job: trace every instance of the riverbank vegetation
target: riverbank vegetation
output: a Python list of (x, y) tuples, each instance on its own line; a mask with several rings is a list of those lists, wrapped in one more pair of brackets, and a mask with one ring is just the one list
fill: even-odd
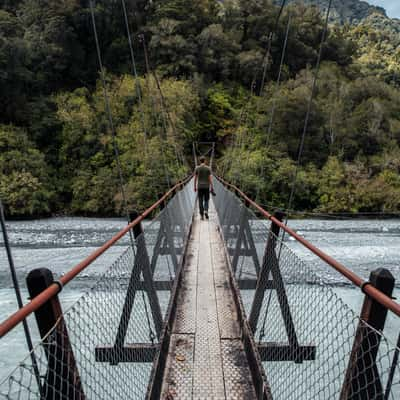
[[(95, 1), (95, 13), (116, 137), (109, 128), (91, 23), (89, 2), (84, 0), (24, 0), (16, 1), (0, 0), (0, 194), (9, 216), (37, 216), (59, 213), (82, 215), (119, 215), (122, 211), (118, 169), (115, 158), (115, 144), (119, 151), (125, 191), (131, 208), (142, 209), (154, 201), (168, 186), (186, 174), (193, 166), (192, 141), (216, 141), (217, 170), (241, 186), (261, 203), (281, 207), (286, 207), (296, 168), (296, 163), (323, 25), (323, 17), (317, 7), (293, 4), (284, 9), (274, 36), (264, 87), (261, 87), (261, 70), (269, 35), (275, 25), (278, 9), (270, 0), (251, 0), (230, 2), (177, 0), (126, 1), (139, 78), (133, 76), (121, 2)], [(382, 15), (372, 15), (356, 26), (331, 24), (324, 51), (304, 147), (297, 174), (293, 209), (327, 212), (397, 211), (400, 204), (400, 66), (395, 21), (382, 30)], [(280, 86), (276, 85), (284, 37), (289, 16), (291, 20)], [(145, 66), (145, 48), (149, 54), (149, 67)], [(258, 77), (250, 93), (254, 76)]]

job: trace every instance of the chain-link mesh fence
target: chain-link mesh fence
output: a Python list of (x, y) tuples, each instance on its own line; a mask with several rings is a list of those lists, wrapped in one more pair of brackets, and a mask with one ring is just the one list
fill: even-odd
[[(269, 222), (258, 218), (231, 192), (215, 181), (215, 188), (217, 195), (214, 199), (233, 269), (239, 285), (273, 397), (280, 399), (398, 399), (400, 395), (399, 349), (383, 334), (364, 321), (340, 299), (332, 287), (325, 285), (323, 277), (306, 264), (287, 246), (287, 242), (271, 233)], [(34, 354), (40, 374), (40, 389), (36, 379), (32, 359), (28, 356), (0, 386), (0, 398), (15, 399), (78, 399), (89, 398), (108, 399), (127, 398), (140, 399), (145, 397), (160, 334), (160, 326), (163, 322), (176, 272), (181, 261), (193, 212), (195, 197), (190, 184), (177, 193), (163, 210), (136, 239), (134, 249), (128, 246), (101, 278), (79, 301), (66, 311), (46, 337), (35, 347)]]
[(181, 261), (191, 222), (195, 200), (191, 182), (177, 192), (159, 214), (135, 240), (135, 247), (128, 246), (107, 270), (98, 282), (64, 313), (47, 335), (35, 348), (33, 354), (39, 370), (39, 385), (30, 354), (0, 385), (0, 398), (13, 399), (144, 399), (158, 345), (158, 340), (176, 273)]
[(235, 194), (216, 181), (214, 186), (217, 195), (214, 200), (233, 270), (245, 304), (250, 325), (253, 330), (265, 371), (274, 399), (400, 399), (400, 378), (399, 347), (383, 334), (361, 319), (335, 292), (335, 288), (325, 284), (323, 275), (313, 270), (313, 265), (304, 263), (288, 246), (288, 238), (272, 234), (270, 222), (257, 217)]

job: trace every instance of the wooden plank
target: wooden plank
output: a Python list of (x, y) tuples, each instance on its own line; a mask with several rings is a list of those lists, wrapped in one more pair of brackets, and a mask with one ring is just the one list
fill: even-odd
[[(235, 310), (235, 303), (229, 281), (229, 275), (224, 254), (224, 246), (217, 230), (217, 222), (214, 209), (210, 206), (210, 220), (201, 221), (198, 217), (194, 220), (189, 249), (194, 255), (184, 267), (181, 287), (178, 296), (178, 307), (171, 334), (171, 340), (162, 387), (162, 396), (173, 395), (179, 398), (202, 399), (208, 398), (229, 399), (241, 399), (256, 398), (249, 367), (241, 338), (241, 325)], [(245, 287), (255, 287), (255, 283), (248, 280)], [(238, 363), (238, 358), (244, 362)]]

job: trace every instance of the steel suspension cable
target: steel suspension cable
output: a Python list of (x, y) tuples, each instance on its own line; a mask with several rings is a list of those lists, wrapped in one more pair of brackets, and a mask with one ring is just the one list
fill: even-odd
[(326, 38), (328, 30), (328, 25), (330, 12), (333, 0), (329, 0), (328, 7), (326, 14), (325, 21), (320, 44), (316, 65), (314, 76), (311, 89), (311, 93), (309, 99), (302, 133), (296, 163), (295, 173), (293, 179), (288, 205), (289, 210), (292, 204), (293, 198), (296, 188), (296, 184), (298, 172), (301, 160), (304, 147), (305, 138), (307, 133), (309, 121), (311, 113), (312, 105), (314, 99), (321, 61), (323, 48)]
[[(124, 18), (125, 27), (126, 29), (129, 47), (132, 69), (135, 79), (135, 85), (139, 103), (139, 106), (141, 123), (144, 135), (144, 141), (145, 153), (147, 157), (148, 152), (148, 144), (147, 146), (148, 134), (145, 119), (145, 115), (143, 107), (143, 98), (141, 90), (140, 82), (139, 77), (137, 71), (136, 61), (133, 48), (133, 44), (130, 26), (128, 16), (126, 4), (125, 0), (121, 0)], [(171, 181), (167, 180), (169, 187)], [(147, 164), (147, 158), (145, 160), (145, 164)], [(151, 99), (151, 97), (149, 91), (149, 95)], [(147, 89), (149, 90), (149, 85)]]
[(152, 123), (156, 122), (156, 116), (155, 105), (154, 100), (152, 94), (151, 87), (149, 79), (150, 79), (150, 69), (148, 56), (147, 51), (147, 47), (146, 47), (144, 34), (139, 34), (138, 37), (143, 49), (145, 61), (145, 65), (146, 73), (145, 78), (148, 94), (148, 96), (150, 100), (152, 119)]
[[(162, 125), (164, 136), (166, 143), (168, 143), (168, 134), (167, 123), (165, 113), (163, 100), (161, 96), (160, 95), (159, 103), (161, 111), (161, 117)], [(160, 89), (158, 84), (158, 80), (155, 79), (155, 75), (151, 69), (151, 73), (155, 82), (156, 82), (156, 86), (158, 90), (159, 94), (160, 93)], [(177, 153), (175, 150), (176, 159), (178, 164), (179, 164), (179, 158)]]
[(244, 143), (244, 139), (241, 133), (240, 138), (238, 133), (242, 125), (243, 125), (247, 122), (248, 114), (248, 109), (250, 105), (254, 95), (254, 83), (252, 82), (249, 96), (246, 102), (243, 106), (241, 110), (238, 123), (235, 131), (236, 133), (231, 155), (230, 160), (228, 160), (229, 166), (226, 170), (231, 170), (233, 163), (233, 152), (236, 152), (239, 148), (243, 150)]
[[(266, 139), (265, 147), (268, 148), (269, 139), (272, 131), (272, 127), (275, 113), (276, 105), (276, 95), (278, 91), (280, 86), (281, 78), (287, 46), (290, 28), (291, 22), (291, 14), (289, 13), (283, 46), (280, 63), (278, 75), (274, 90), (273, 96), (273, 101)], [(259, 335), (259, 341), (261, 342), (265, 336), (265, 330), (268, 312), (271, 301), (272, 295), (272, 290), (270, 290), (266, 307), (264, 314), (262, 325)], [(261, 165), (261, 171), (260, 176), (262, 180), (264, 173), (264, 162)], [(260, 185), (258, 185), (256, 197), (257, 198), (259, 197)], [(279, 16), (281, 15), (283, 8), (281, 8)]]
[[(120, 187), (125, 211), (128, 224), (131, 222), (128, 207), (126, 195), (124, 188), (124, 183), (118, 145), (116, 139), (116, 135), (109, 99), (105, 77), (105, 73), (102, 60), (95, 19), (93, 0), (90, 0), (90, 8), (93, 28), (100, 71), (106, 111), (108, 117), (109, 127), (112, 133), (114, 153), (118, 171)], [(131, 230), (129, 230), (130, 243), (133, 253), (133, 258), (135, 258), (136, 254), (133, 235)], [(154, 335), (154, 334), (149, 323), (150, 340)], [(146, 133), (144, 130), (145, 146), (147, 146)], [(131, 55), (134, 62), (134, 56), (132, 51)], [(145, 312), (148, 313), (147, 307), (145, 305)], [(149, 320), (149, 316), (147, 315), (147, 320)]]
[(268, 146), (269, 141), (272, 131), (276, 107), (276, 95), (280, 87), (281, 80), (284, 62), (286, 54), (288, 40), (291, 23), (291, 15), (289, 12), (288, 18), (283, 47), (281, 58), (280, 62), (279, 71), (273, 95), (273, 102), (271, 110), (271, 113), (269, 121), (267, 134), (266, 141), (266, 146)]
[[(0, 198), (0, 222), (2, 230), (4, 244), (6, 251), (8, 261), (14, 288), (17, 300), (18, 308), (21, 309), (23, 308), (23, 304), (22, 297), (19, 285), (14, 262), (8, 236), (4, 212), (3, 204)], [(41, 382), (41, 378), (39, 369), (36, 357), (34, 352), (32, 340), (29, 327), (26, 318), (22, 319), (23, 328), (29, 352), (36, 381), (38, 386), (39, 392), (42, 396), (44, 394)]]
[(143, 107), (143, 103), (142, 94), (139, 77), (137, 71), (136, 61), (134, 53), (130, 27), (129, 24), (127, 10), (125, 0), (121, 0), (122, 4), (123, 12), (129, 47), (132, 69), (135, 79), (135, 86), (138, 99), (140, 113), (140, 117), (143, 131), (144, 135), (145, 144), (145, 148), (147, 148), (147, 132)]
[[(333, 0), (329, 0), (328, 7), (326, 13), (318, 54), (316, 64), (314, 75), (312, 83), (310, 96), (308, 101), (306, 114), (299, 147), (298, 152), (295, 169), (292, 181), (291, 189), (287, 207), (287, 209), (291, 209), (294, 196), (296, 189), (297, 178), (303, 151), (304, 149), (305, 138), (308, 130), (308, 126), (309, 122), (314, 98), (318, 79), (321, 61), (323, 48), (325, 43), (328, 30), (329, 17)], [(283, 243), (285, 236), (286, 231), (283, 231), (280, 247), (278, 258), (278, 261), (281, 253)], [(288, 222), (288, 214), (285, 217), (285, 227)]]
[(288, 0), (282, 0), (278, 14), (275, 20), (275, 23), (273, 29), (270, 33), (269, 37), (265, 63), (263, 71), (262, 79), (260, 89), (260, 97), (263, 90), (265, 84), (267, 69), (268, 69), (269, 61), (271, 50), (273, 38), (278, 28), (278, 24), (282, 14), (287, 1)]
[(175, 124), (169, 112), (167, 102), (162, 90), (160, 82), (156, 73), (153, 68), (152, 70), (151, 68), (151, 72), (155, 80), (160, 96), (161, 103), (161, 107), (163, 114), (163, 116), (166, 115), (169, 123), (172, 129), (173, 135), (173, 144), (178, 162), (183, 166), (185, 165), (184, 158), (182, 153), (178, 148), (176, 143), (175, 140), (177, 140), (177, 132)]
[[(108, 93), (104, 67), (103, 65), (100, 47), (97, 30), (95, 18), (95, 12), (94, 7), (93, 0), (89, 0), (90, 9), (92, 24), (94, 35), (97, 55), (99, 64), (101, 81), (102, 83), (105, 108), (108, 120), (108, 124), (112, 135), (112, 139), (114, 154), (118, 172), (119, 182), (123, 203), (123, 207), (125, 212), (128, 224), (130, 223), (130, 217), (126, 195), (124, 187), (124, 180), (121, 167), (119, 150), (116, 137), (116, 133), (113, 120)], [(132, 249), (135, 254), (134, 240), (132, 232), (129, 229), (129, 235)]]
[(178, 168), (180, 167), (180, 163), (183, 167), (184, 163), (182, 154), (179, 154), (174, 138), (177, 138), (176, 132), (176, 128), (168, 111), (166, 107), (166, 103), (164, 95), (158, 78), (156, 73), (153, 68), (150, 67), (150, 64), (146, 40), (144, 34), (140, 35), (140, 39), (142, 43), (145, 57), (146, 68), (147, 74), (153, 76), (154, 80), (155, 80), (156, 86), (160, 95), (160, 99), (161, 113), (164, 130), (166, 140), (168, 141), (168, 136), (166, 127), (165, 116), (166, 115), (169, 122), (173, 131), (174, 137), (172, 141), (173, 146), (175, 151)]
[[(278, 25), (284, 8), (286, 4), (287, 0), (282, 0), (281, 4), (272, 29), (269, 34), (267, 48), (263, 59), (262, 68), (262, 77), (260, 86), (258, 94), (261, 98), (264, 89), (268, 68), (270, 62), (270, 58), (273, 38), (278, 28)], [(255, 88), (258, 75), (260, 71), (260, 68), (257, 68), (253, 76), (253, 79), (251, 85), (251, 90), (246, 104), (246, 108), (244, 106), (241, 110), (246, 109), (246, 117), (245, 120), (247, 120), (247, 114), (248, 104), (250, 104), (254, 96)], [(241, 152), (243, 150), (243, 146), (244, 140), (242, 140)], [(234, 146), (237, 147), (237, 136), (236, 138)], [(240, 128), (241, 120), (239, 120), (239, 124), (238, 128)], [(233, 160), (231, 160), (230, 168), (231, 168)], [(247, 158), (247, 162), (250, 160)], [(258, 112), (258, 106), (257, 109)]]
[[(259, 90), (258, 95), (261, 96), (263, 91), (268, 70), (270, 60), (272, 44), (274, 37), (278, 28), (278, 25), (284, 9), (286, 5), (287, 0), (282, 0), (272, 29), (269, 34), (268, 37), (267, 47), (265, 53), (262, 64), (262, 77)], [(256, 85), (257, 77), (260, 71), (260, 68), (257, 68), (253, 76), (252, 85)]]
[[(127, 11), (125, 0), (121, 0), (123, 10), (125, 25), (127, 33), (129, 47), (132, 67), (135, 79), (135, 85), (139, 103), (140, 115), (144, 136), (145, 152), (147, 157), (148, 152), (147, 137), (148, 135), (146, 127), (141, 90), (136, 64), (133, 47)], [(142, 289), (142, 300), (144, 305), (145, 313), (149, 331), (149, 336), (151, 343), (155, 343), (154, 342), (156, 336), (152, 328), (148, 309), (144, 293)], [(167, 185), (170, 186), (170, 182), (168, 172), (166, 172), (167, 175)], [(149, 95), (151, 99), (152, 99), (148, 86)], [(146, 62), (147, 64), (147, 57)]]
[[(139, 37), (140, 42), (141, 41), (143, 48), (145, 58), (146, 74), (146, 78), (147, 88), (151, 102), (152, 117), (153, 117), (154, 122), (156, 122), (156, 114), (154, 101), (153, 97), (151, 93), (151, 87), (150, 82), (149, 80), (151, 75), (150, 72), (150, 67), (145, 38), (143, 34), (139, 35)], [(161, 148), (161, 155), (164, 167), (166, 182), (167, 182), (167, 186), (170, 187), (170, 182), (171, 182), (167, 164), (164, 151), (163, 152)]]
[[(273, 102), (271, 108), (271, 112), (269, 120), (267, 133), (266, 138), (265, 147), (268, 147), (270, 137), (272, 133), (272, 128), (274, 120), (275, 113), (276, 107), (276, 96), (280, 87), (281, 79), (286, 53), (289, 34), (291, 22), (291, 15), (289, 12), (285, 35), (282, 52), (281, 56), (279, 69), (278, 76), (276, 81), (274, 90), (272, 96)], [(264, 174), (264, 162), (261, 165), (261, 172), (260, 177), (263, 178)], [(256, 199), (258, 198), (260, 189), (260, 184), (257, 189)]]
[[(283, 46), (281, 56), (279, 70), (277, 79), (272, 97), (273, 97), (273, 101), (266, 139), (265, 147), (268, 147), (269, 138), (271, 134), (274, 117), (276, 106), (276, 95), (278, 91), (280, 86), (281, 78), (287, 46), (290, 28), (291, 22), (291, 14), (289, 13)], [(261, 342), (265, 336), (265, 330), (268, 312), (271, 301), (272, 295), (272, 290), (269, 291), (268, 299), (265, 310), (261, 329), (259, 335), (259, 341)], [(264, 162), (261, 165), (260, 177), (263, 178), (264, 174)], [(256, 197), (257, 198), (259, 197), (260, 185), (258, 185)]]
[(240, 147), (242, 150), (244, 140), (241, 134), (240, 138), (238, 133), (242, 125), (246, 123), (248, 116), (248, 109), (254, 96), (255, 82), (256, 78), (254, 75), (250, 88), (250, 93), (242, 107), (239, 116), (235, 131), (235, 137), (231, 151), (231, 156), (228, 160), (228, 164), (224, 170), (224, 172), (231, 169), (233, 164), (233, 152), (237, 150)]

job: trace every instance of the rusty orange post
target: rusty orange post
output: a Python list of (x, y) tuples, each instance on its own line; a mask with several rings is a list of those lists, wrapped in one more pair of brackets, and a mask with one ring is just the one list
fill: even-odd
[[(340, 400), (348, 400), (379, 399), (383, 400), (383, 390), (379, 372), (376, 363), (381, 337), (380, 333), (383, 329), (385, 324), (388, 309), (366, 294), (360, 316), (360, 321), (357, 328), (345, 378), (340, 397)], [(365, 285), (371, 285), (390, 297), (393, 291), (395, 281), (393, 275), (386, 269), (381, 268), (371, 272), (370, 277), (370, 281)]]
[[(84, 400), (85, 397), (76, 362), (69, 338), (67, 327), (64, 320), (61, 305), (57, 295), (51, 298), (35, 311), (35, 315), (47, 360), (47, 370), (43, 384), (43, 398), (47, 400), (57, 398), (63, 400), (75, 399), (78, 400)], [(27, 283), (29, 293), (32, 298), (36, 296), (50, 286), (54, 284), (53, 274), (50, 270), (43, 268), (33, 270), (28, 274)], [(61, 283), (57, 283), (61, 287)]]

